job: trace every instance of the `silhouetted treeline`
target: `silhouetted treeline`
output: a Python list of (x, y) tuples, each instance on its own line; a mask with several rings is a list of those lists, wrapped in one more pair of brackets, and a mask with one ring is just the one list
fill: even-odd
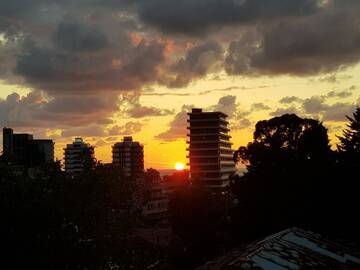
[(0, 172), (0, 211), (2, 216), (0, 224), (1, 242), (3, 252), (0, 264), (0, 269), (110, 269), (115, 266), (119, 269), (144, 269), (158, 260), (158, 253), (152, 246), (135, 240), (132, 236), (132, 229), (138, 225), (140, 210), (136, 201), (135, 187), (132, 182), (124, 178), (121, 171), (115, 167), (110, 166), (98, 165), (94, 170), (90, 170), (75, 178), (66, 177), (60, 170), (56, 163), (44, 174), (33, 178), (26, 175), (16, 175), (4, 168)]
[[(318, 121), (311, 119), (303, 119), (293, 114), (289, 114), (263, 121), (257, 122), (254, 134), (254, 140), (245, 147), (241, 147), (234, 154), (235, 161), (245, 163), (248, 170), (243, 177), (234, 177), (232, 188), (238, 200), (238, 204), (232, 212), (232, 232), (239, 242), (252, 240), (291, 226), (297, 226), (357, 244), (359, 240), (359, 222), (357, 216), (359, 201), (357, 185), (359, 178), (360, 161), (359, 157), (360, 147), (351, 144), (359, 144), (359, 115), (359, 108), (354, 116), (348, 130), (344, 131), (344, 137), (340, 138), (341, 143), (338, 151), (331, 150), (326, 128)], [(353, 153), (349, 154), (350, 148)]]
[(155, 170), (151, 169), (146, 172), (142, 184), (125, 178), (120, 169), (109, 165), (97, 164), (75, 178), (68, 177), (61, 171), (58, 163), (50, 164), (33, 174), (19, 174), (6, 166), (0, 167), (0, 211), (2, 215), (0, 225), (1, 243), (5, 252), (0, 265), (2, 269), (143, 269), (192, 269), (236, 246), (242, 245), (283, 229), (294, 226), (312, 230), (332, 239), (345, 242), (359, 248), (359, 233), (358, 208), (360, 204), (358, 186), (360, 167), (360, 108), (351, 116), (347, 128), (339, 138), (340, 142), (336, 150), (331, 149), (326, 128), (317, 120), (300, 118), (292, 113), (258, 122), (255, 128), (253, 141), (245, 147), (241, 147), (234, 153), (234, 161), (244, 163), (248, 170), (243, 176), (233, 176), (227, 193), (213, 194), (204, 188), (185, 184), (171, 195), (169, 205), (169, 222), (173, 231), (169, 247), (165, 251), (133, 236), (134, 228), (142, 225), (141, 212), (142, 200), (149, 198), (152, 184), (158, 184), (161, 175)]

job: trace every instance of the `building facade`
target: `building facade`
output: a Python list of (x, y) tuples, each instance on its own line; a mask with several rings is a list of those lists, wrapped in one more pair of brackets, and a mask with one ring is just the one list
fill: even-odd
[(65, 168), (65, 172), (70, 175), (77, 175), (83, 172), (84, 170), (93, 168), (94, 164), (95, 157), (94, 152), (94, 147), (89, 144), (84, 142), (82, 138), (76, 138), (72, 144), (68, 144), (64, 150)]
[(144, 173), (144, 151), (143, 146), (139, 142), (133, 141), (132, 137), (128, 137), (124, 137), (123, 141), (115, 144), (112, 148), (112, 159), (113, 165), (121, 167), (126, 177), (136, 178)]
[(188, 142), (188, 154), (190, 169), (190, 180), (193, 185), (200, 185), (205, 186), (214, 191), (220, 191), (225, 189), (229, 184), (229, 176), (235, 172), (235, 165), (233, 159), (233, 152), (231, 147), (228, 124), (228, 121), (226, 121), (227, 115), (221, 112), (203, 112), (202, 109), (197, 109), (193, 108), (191, 113), (188, 113), (188, 131), (189, 129), (188, 137), (190, 138)]
[(8, 162), (13, 164), (18, 165), (33, 167), (39, 166), (46, 163), (54, 161), (54, 142), (51, 140), (38, 139), (34, 139), (32, 134), (22, 133), (18, 134), (13, 132), (13, 129), (9, 128), (3, 128), (3, 159)]

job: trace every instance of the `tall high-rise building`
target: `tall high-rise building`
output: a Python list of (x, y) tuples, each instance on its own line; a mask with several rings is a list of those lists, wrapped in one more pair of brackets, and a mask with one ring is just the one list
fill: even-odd
[(85, 170), (93, 168), (94, 164), (94, 147), (89, 144), (84, 142), (82, 138), (76, 138), (72, 144), (68, 144), (64, 150), (65, 158), (65, 172), (70, 175), (77, 175), (81, 173)]
[(140, 175), (144, 172), (144, 151), (143, 146), (138, 142), (133, 141), (132, 137), (131, 136), (127, 137), (124, 137), (123, 141), (117, 143), (113, 145), (112, 150), (112, 161), (115, 166), (120, 166), (127, 177), (136, 177)]
[(14, 148), (13, 137), (13, 129), (4, 127), (3, 130), (3, 157), (7, 160), (11, 159), (11, 158), (13, 155)]
[(31, 162), (34, 164), (54, 161), (54, 144), (52, 140), (44, 139), (35, 139), (28, 142), (32, 153), (34, 153), (35, 154), (30, 156)]
[(221, 112), (203, 112), (202, 109), (197, 109), (193, 108), (191, 113), (188, 113), (189, 132), (188, 136), (190, 137), (188, 150), (188, 154), (190, 169), (190, 179), (193, 185), (202, 185), (207, 187), (214, 191), (220, 191), (229, 185), (229, 176), (235, 172), (235, 165), (233, 159), (233, 153), (230, 141), (231, 136), (228, 135), (229, 130), (228, 126), (227, 115)]
[(13, 132), (13, 129), (9, 128), (3, 128), (3, 158), (7, 161), (16, 165), (33, 166), (38, 166), (47, 162), (54, 161), (54, 144), (52, 140), (43, 140), (33, 139), (33, 135), (25, 133), (18, 134)]

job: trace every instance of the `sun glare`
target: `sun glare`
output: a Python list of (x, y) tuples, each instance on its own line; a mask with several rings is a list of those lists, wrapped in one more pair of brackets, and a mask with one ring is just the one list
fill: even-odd
[(184, 164), (180, 162), (177, 162), (175, 165), (175, 169), (178, 171), (184, 170)]

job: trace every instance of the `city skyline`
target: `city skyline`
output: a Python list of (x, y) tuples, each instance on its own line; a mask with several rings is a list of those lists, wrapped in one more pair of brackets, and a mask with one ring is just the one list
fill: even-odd
[(186, 163), (186, 114), (193, 107), (222, 111), (229, 115), (233, 148), (246, 145), (251, 139), (256, 121), (282, 115), (287, 112), (321, 120), (329, 130), (330, 141), (334, 147), (346, 123), (346, 115), (350, 115), (360, 102), (360, 53), (358, 42), (360, 35), (357, 19), (360, 8), (358, 1), (336, 0), (267, 1), (264, 9), (260, 1), (227, 1), (223, 3), (211, 1), (184, 1), (181, 5), (161, 0), (147, 1), (126, 1), (101, 3), (96, 0), (73, 3), (51, 3), (40, 0), (25, 2), (17, 0), (0, 4), (0, 125), (13, 127), (20, 132), (32, 132), (37, 137), (55, 139), (55, 158), (62, 159), (64, 146), (78, 136), (95, 146), (96, 157), (104, 162), (111, 162), (111, 146), (125, 136), (131, 136), (145, 144), (145, 166), (160, 169), (173, 168), (176, 162)]

